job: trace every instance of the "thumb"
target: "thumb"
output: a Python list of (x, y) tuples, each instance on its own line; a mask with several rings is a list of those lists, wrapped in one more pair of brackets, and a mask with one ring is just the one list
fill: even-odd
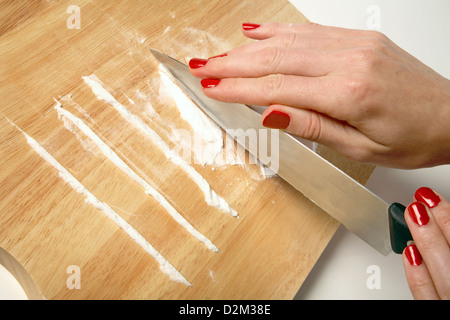
[(266, 109), (262, 116), (262, 124), (266, 127), (276, 129), (282, 129), (286, 132), (304, 139), (319, 143), (329, 147), (349, 158), (355, 160), (364, 160), (368, 152), (367, 143), (369, 139), (359, 131), (345, 122), (338, 120), (317, 112), (310, 110), (295, 108), (282, 105), (272, 105)]

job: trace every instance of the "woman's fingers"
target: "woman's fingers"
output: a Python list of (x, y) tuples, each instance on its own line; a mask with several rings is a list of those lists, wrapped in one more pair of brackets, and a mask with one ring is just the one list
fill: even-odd
[(254, 78), (266, 76), (272, 74), (279, 74), (305, 76), (316, 77), (325, 75), (331, 71), (335, 65), (339, 57), (332, 57), (325, 52), (307, 49), (294, 49), (279, 47), (267, 47), (261, 50), (235, 55), (237, 54), (217, 58), (213, 58), (206, 60), (202, 59), (198, 59), (191, 61), (191, 71), (196, 77), (203, 78), (218, 78), (218, 79), (239, 77), (244, 78)]
[(438, 300), (439, 296), (435, 289), (433, 281), (423, 260), (414, 242), (411, 242), (405, 249), (402, 255), (402, 259), (406, 276), (410, 290), (413, 295), (414, 299), (419, 300)]
[[(363, 135), (357, 130), (343, 122), (337, 120), (311, 110), (294, 108), (283, 105), (272, 105), (264, 111), (261, 118), (263, 126), (274, 129), (281, 129), (289, 133), (304, 139), (320, 143), (329, 147), (344, 150), (344, 155), (352, 159), (362, 159), (366, 156), (363, 151), (374, 147), (372, 142)], [(368, 148), (360, 148), (359, 145), (366, 145)]]
[(335, 77), (304, 77), (288, 75), (275, 74), (264, 77), (256, 78), (228, 78), (220, 80), (216, 79), (205, 79), (201, 81), (204, 88), (204, 94), (211, 98), (221, 101), (263, 106), (269, 106), (275, 104), (285, 105), (305, 109), (313, 109), (318, 112), (326, 114), (338, 120), (352, 118), (354, 111), (348, 108), (348, 99), (342, 94), (342, 82)]
[(204, 92), (208, 97), (225, 102), (235, 102), (254, 105), (267, 106), (274, 104), (280, 104), (298, 107), (302, 106), (310, 108), (314, 105), (320, 105), (325, 103), (325, 94), (319, 96), (317, 94), (321, 87), (324, 86), (320, 78), (313, 78), (276, 74), (258, 78), (228, 78), (220, 80), (208, 79), (204, 79), (201, 83), (204, 88)]
[[(416, 201), (409, 205), (405, 213), (405, 219), (413, 237), (415, 245), (407, 247), (404, 252), (405, 272), (412, 292), (415, 297), (422, 299), (429, 299), (433, 298), (433, 288), (440, 299), (450, 299), (450, 267), (449, 228), (450, 204), (432, 190), (428, 188), (421, 188), (416, 191), (415, 197)], [(430, 276), (426, 277), (425, 267)]]

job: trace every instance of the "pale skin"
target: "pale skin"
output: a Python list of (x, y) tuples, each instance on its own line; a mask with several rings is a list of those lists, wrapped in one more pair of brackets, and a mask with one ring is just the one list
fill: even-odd
[[(263, 106), (268, 106), (261, 119), (263, 123), (275, 113), (282, 114), (285, 120), (280, 128), (291, 134), (326, 145), (352, 160), (386, 166), (407, 169), (427, 167), (450, 163), (450, 80), (443, 77), (403, 50), (381, 33), (373, 31), (354, 30), (323, 26), (314, 23), (298, 24), (264, 23), (250, 30), (243, 30), (244, 35), (251, 39), (258, 40), (226, 52), (226, 56), (209, 59), (199, 67), (191, 68), (191, 74), (202, 79), (219, 79), (211, 86), (204, 89), (204, 94), (217, 100)], [(450, 295), (450, 204), (440, 196), (441, 201), (437, 207), (427, 208), (430, 219), (427, 225), (419, 226), (412, 221), (405, 210), (405, 217), (423, 261), (419, 266), (412, 266), (403, 253), (407, 279), (414, 297), (418, 299), (448, 299)]]

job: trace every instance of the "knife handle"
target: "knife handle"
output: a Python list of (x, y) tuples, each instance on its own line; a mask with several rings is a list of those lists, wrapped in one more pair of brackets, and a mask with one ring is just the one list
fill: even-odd
[(398, 254), (401, 254), (407, 245), (407, 242), (413, 240), (413, 239), (404, 218), (404, 214), (406, 207), (399, 203), (393, 203), (389, 208), (389, 226), (392, 251)]

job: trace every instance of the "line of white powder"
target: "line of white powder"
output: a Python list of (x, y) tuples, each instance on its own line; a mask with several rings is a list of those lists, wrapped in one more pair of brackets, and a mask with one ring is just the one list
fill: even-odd
[(160, 264), (160, 270), (169, 276), (171, 280), (182, 283), (188, 286), (192, 285), (184, 278), (182, 274), (171, 265), (169, 261), (164, 258), (144, 237), (121, 217), (108, 205), (97, 198), (79, 181), (35, 140), (18, 127), (10, 120), (7, 118), (8, 121), (24, 134), (28, 143), (44, 160), (55, 168), (59, 172), (59, 176), (77, 192), (85, 196), (85, 201), (104, 213), (104, 214), (124, 231), (139, 245)]
[(180, 156), (169, 147), (156, 132), (149, 127), (138, 117), (129, 112), (127, 108), (116, 100), (102, 85), (100, 80), (94, 75), (82, 77), (84, 81), (91, 89), (98, 99), (114, 107), (121, 115), (125, 119), (152, 140), (163, 152), (167, 158), (184, 170), (199, 187), (204, 194), (205, 200), (208, 205), (215, 207), (235, 217), (238, 217), (237, 212), (231, 208), (229, 204), (213, 190), (207, 181), (191, 166)]
[(69, 121), (85, 134), (86, 136), (90, 138), (103, 154), (106, 157), (117, 167), (134, 181), (143, 187), (146, 193), (152, 196), (155, 200), (159, 202), (164, 209), (171, 215), (174, 220), (182, 226), (193, 236), (207, 246), (207, 248), (214, 252), (219, 252), (218, 248), (207, 238), (192, 226), (171, 204), (167, 201), (165, 197), (152, 187), (123, 161), (119, 156), (90, 129), (85, 123), (70, 112), (62, 108), (60, 102), (55, 99), (56, 104), (53, 108), (58, 112), (59, 118), (65, 122)]

